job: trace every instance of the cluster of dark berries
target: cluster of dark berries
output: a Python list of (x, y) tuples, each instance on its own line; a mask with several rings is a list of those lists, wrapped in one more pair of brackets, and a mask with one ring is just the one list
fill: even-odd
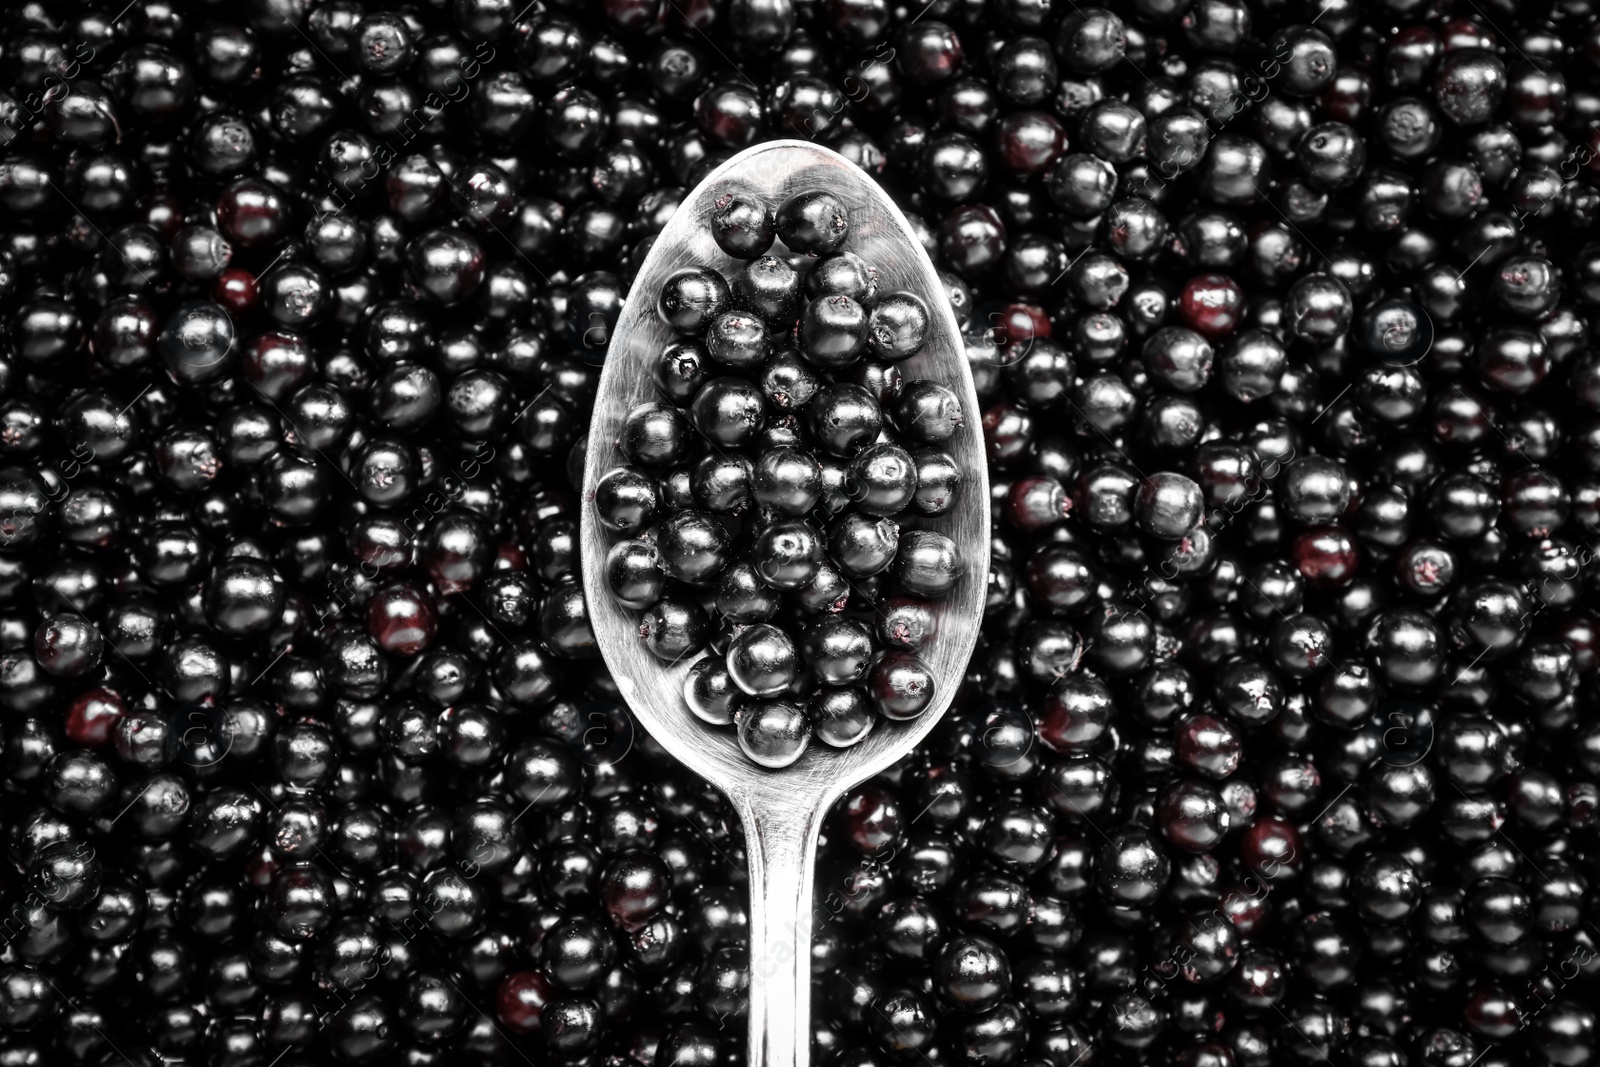
[(773, 210), (756, 194), (732, 188), (714, 191), (711, 229), (717, 245), (740, 265), (731, 279), (709, 266), (686, 267), (671, 274), (657, 300), (658, 314), (677, 336), (659, 353), (654, 376), (663, 401), (640, 405), (627, 414), (618, 443), (625, 463), (605, 472), (594, 488), (599, 519), (616, 536), (606, 563), (607, 585), (620, 603), (643, 612), (638, 635), (659, 659), (669, 664), (697, 658), (683, 684), (686, 707), (708, 725), (736, 725), (740, 749), (761, 767), (785, 768), (800, 758), (814, 735), (833, 747), (851, 747), (867, 735), (879, 715), (902, 721), (920, 716), (933, 698), (934, 676), (917, 655), (937, 626), (936, 602), (949, 595), (960, 574), (953, 540), (936, 530), (902, 530), (898, 517), (938, 516), (951, 510), (961, 489), (962, 470), (943, 445), (961, 426), (961, 403), (955, 391), (931, 379), (904, 380), (897, 364), (923, 350), (931, 314), (922, 297), (907, 291), (879, 294), (877, 269), (846, 248), (850, 228), (848, 207), (824, 189), (798, 192)]
[(1128, 0), (1109, 9), (1071, 0), (245, 0), (15, 0), (0, 18), (0, 789), (0, 1065), (278, 1067), (348, 1064), (718, 1067), (746, 1062), (744, 1010), (751, 976), (743, 836), (729, 807), (634, 728), (596, 651), (575, 560), (582, 440), (611, 327), (645, 251), (685, 194), (725, 158), (764, 138), (815, 138), (882, 182), (944, 272), (973, 366), (993, 492), (992, 561), (980, 646), (945, 718), (913, 755), (848, 795), (825, 829), (815, 896), (812, 1061), (819, 1067), (1088, 1067), (1168, 1061), (1186, 1067), (1590, 1067), (1600, 972), (1600, 620), (1600, 364), (1591, 335), (1600, 300), (1600, 26), (1592, 0)]

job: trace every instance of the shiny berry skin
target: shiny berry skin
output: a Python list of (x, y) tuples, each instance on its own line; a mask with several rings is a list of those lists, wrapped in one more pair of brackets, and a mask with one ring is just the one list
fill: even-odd
[(811, 725), (803, 709), (796, 705), (780, 701), (758, 701), (736, 713), (736, 726), (739, 745), (746, 757), (763, 767), (776, 770), (790, 766), (803, 755), (811, 737)]
[(891, 719), (902, 720), (917, 717), (928, 705), (934, 697), (934, 678), (924, 663), (913, 654), (896, 652), (884, 655), (870, 670), (867, 680), (868, 693), (881, 714)]
[(1288, 878), (1298, 872), (1305, 859), (1304, 846), (1298, 833), (1290, 823), (1278, 817), (1262, 818), (1245, 830), (1240, 845), (1240, 858), (1248, 869), (1269, 882)]
[(1174, 540), (1182, 537), (1194, 529), (1201, 519), (1203, 506), (1201, 490), (1195, 482), (1185, 476), (1169, 472), (1160, 472), (1141, 482), (1135, 496), (1135, 508), (1137, 521), (1142, 530), (1151, 536)]
[(1117, 903), (1135, 905), (1151, 903), (1160, 894), (1170, 876), (1171, 864), (1160, 844), (1144, 829), (1126, 829), (1117, 832), (1106, 840), (1100, 852), (1100, 888), (1108, 898)]
[(434, 640), (438, 628), (437, 613), (431, 597), (418, 587), (405, 583), (393, 583), (374, 593), (368, 616), (369, 631), (380, 648), (389, 653), (404, 656), (414, 656), (425, 650)]
[(960, 575), (958, 550), (951, 538), (933, 531), (917, 530), (899, 536), (892, 572), (898, 586), (909, 595), (940, 601), (951, 594)]
[[(849, 296), (842, 294), (830, 294), (811, 300), (802, 313), (800, 327), (800, 353), (818, 368), (834, 369), (846, 366), (860, 358), (867, 344), (872, 327), (867, 310)], [(893, 333), (886, 330), (885, 334), (893, 344)]]
[(824, 546), (818, 531), (804, 520), (777, 520), (763, 528), (757, 536), (751, 550), (751, 563), (760, 579), (772, 588), (782, 590), (798, 590), (813, 581), (821, 571), (824, 560)]
[[(630, 716), (659, 676), (612, 675), (588, 593), (615, 598), (705, 746), (743, 747), (775, 788), (863, 759), (880, 772), (848, 789), (822, 829), (810, 949), (812, 1059), (828, 1067), (950, 1062), (1027, 1067), (1168, 1058), (1187, 1067), (1586, 1064), (1594, 1060), (1594, 933), (1584, 922), (1600, 796), (1590, 544), (1600, 513), (1600, 367), (1590, 335), (1600, 298), (1594, 32), (1584, 3), (1441, 12), (1425, 5), (1156, 0), (1110, 5), (813, 0), (305, 3), (214, 18), (159, 0), (122, 14), (82, 5), (16, 4), (7, 41), (0, 292), (11, 340), (0, 383), (0, 711), (11, 916), (0, 973), (3, 1062), (99, 1063), (115, 1050), (182, 1063), (740, 1063), (754, 972), (745, 814), (682, 770)], [(828, 146), (890, 193), (941, 283), (906, 300), (904, 264), (873, 259), (881, 228), (816, 176), (760, 191), (727, 170), (667, 293), (638, 291), (640, 269), (691, 190), (737, 151), (782, 137)], [(612, 470), (583, 472), (598, 385), (627, 300), (645, 307), (651, 339)], [(988, 572), (938, 542), (978, 484), (963, 434), (976, 429), (989, 467)], [(782, 667), (751, 696), (728, 667), (772, 628), (789, 642), (753, 667)], [(604, 566), (584, 575), (583, 522), (599, 519)], [(949, 613), (967, 582), (982, 583), (981, 618)], [(889, 766), (876, 753), (927, 725), (926, 737)], [(958, 680), (918, 710), (933, 674)], [(962, 329), (946, 352), (943, 299)]]
[(729, 642), (726, 661), (729, 674), (736, 686), (751, 697), (774, 697), (787, 689), (796, 677), (799, 658), (794, 642), (781, 630), (769, 624), (759, 624), (742, 630)]
[(745, 380), (728, 376), (710, 378), (695, 395), (690, 405), (690, 414), (694, 427), (714, 445), (725, 448), (741, 448), (754, 442), (765, 421), (765, 399), (758, 388)]
[(981, 937), (962, 937), (948, 942), (940, 952), (937, 962), (937, 991), (942, 1000), (961, 1011), (980, 1011), (993, 1006), (1011, 991), (1012, 975), (1009, 960), (997, 945)]
[(684, 268), (668, 279), (658, 300), (658, 311), (662, 319), (677, 332), (689, 336), (702, 336), (710, 325), (727, 307), (730, 297), (729, 286), (719, 273), (707, 268)]
[(843, 203), (830, 193), (819, 189), (796, 194), (781, 204), (775, 215), (777, 235), (791, 251), (805, 255), (819, 256), (837, 252), (849, 233), (848, 212)]
[(1157, 808), (1158, 824), (1163, 836), (1175, 846), (1188, 852), (1201, 853), (1209, 851), (1221, 842), (1230, 827), (1230, 817), (1216, 790), (1203, 782), (1174, 782), (1162, 792)]
[(670, 874), (664, 862), (658, 857), (641, 849), (618, 855), (602, 877), (602, 896), (607, 914), (615, 924), (627, 930), (637, 930), (646, 924), (666, 902), (670, 884)]
[(891, 361), (904, 359), (916, 354), (922, 347), (930, 326), (930, 312), (922, 298), (911, 292), (896, 292), (880, 296), (874, 305), (869, 316), (867, 346), (873, 357)]
[(706, 331), (706, 348), (712, 359), (719, 363), (737, 370), (755, 370), (766, 364), (771, 352), (771, 342), (765, 325), (760, 319), (738, 311), (722, 313), (712, 321)]
[(75, 698), (69, 707), (65, 727), (68, 738), (78, 745), (90, 748), (101, 748), (110, 744), (114, 732), (127, 713), (122, 695), (111, 689), (97, 688), (86, 691)]
[(686, 420), (676, 408), (657, 403), (648, 403), (639, 406), (629, 413), (622, 429), (619, 444), (625, 456), (634, 463), (645, 468), (656, 469), (674, 465), (685, 456), (688, 445), (689, 428)]
[(709, 623), (703, 610), (694, 601), (664, 596), (642, 615), (637, 629), (638, 637), (652, 653), (665, 662), (675, 663), (701, 650), (709, 637)]
[(253, 178), (244, 178), (230, 185), (219, 198), (216, 209), (219, 228), (224, 237), (235, 245), (248, 248), (272, 244), (280, 235), (288, 222), (288, 210), (282, 192), (271, 183)]
[(1179, 298), (1179, 311), (1190, 328), (1212, 340), (1231, 335), (1241, 324), (1244, 308), (1244, 297), (1239, 285), (1227, 276), (1218, 274), (1202, 274), (1187, 282)]
[(882, 415), (880, 406), (870, 393), (861, 386), (847, 383), (822, 388), (817, 394), (807, 412), (810, 432), (824, 451), (839, 458), (849, 458), (877, 436), (882, 427)]
[(1238, 734), (1224, 721), (1209, 715), (1202, 714), (1188, 717), (1177, 722), (1175, 731), (1177, 759), (1193, 770), (1213, 779), (1224, 779), (1233, 773), (1240, 764), (1242, 750)]
[(747, 694), (734, 681), (724, 658), (710, 656), (696, 662), (684, 680), (684, 700), (689, 709), (703, 721), (715, 726), (732, 725), (737, 712), (747, 701)]
[(1307, 582), (1319, 588), (1334, 588), (1347, 584), (1354, 576), (1359, 556), (1359, 551), (1350, 536), (1341, 526), (1323, 526), (1313, 528), (1298, 535), (1293, 546), (1294, 565)]
[(75, 677), (87, 673), (99, 664), (104, 648), (104, 639), (100, 632), (87, 618), (70, 612), (65, 612), (47, 619), (36, 632), (33, 640), (35, 658), (45, 671), (58, 677)]
[(738, 259), (753, 260), (765, 255), (775, 236), (775, 224), (770, 209), (754, 197), (731, 190), (717, 195), (714, 199), (715, 211), (711, 221), (711, 229), (719, 247), (728, 254)]
[(553, 991), (550, 983), (540, 971), (523, 971), (509, 974), (501, 981), (496, 998), (496, 1014), (501, 1023), (514, 1033), (535, 1033), (539, 1031), (544, 1007), (549, 1003)]
[(1115, 711), (1110, 691), (1104, 682), (1092, 675), (1072, 674), (1063, 677), (1052, 687), (1039, 723), (1039, 738), (1056, 752), (1066, 753), (1091, 751), (1106, 733)]
[(259, 305), (259, 286), (255, 274), (240, 268), (229, 268), (221, 271), (213, 284), (212, 296), (231, 316), (242, 317), (250, 315), (256, 311)]
[(1045, 173), (1066, 150), (1068, 139), (1058, 120), (1052, 115), (1040, 112), (1015, 112), (1002, 119), (998, 133), (1001, 155), (1007, 166), (1018, 175), (1027, 177)]
[(613, 596), (625, 606), (636, 609), (647, 608), (660, 598), (665, 586), (665, 572), (661, 564), (658, 548), (654, 542), (639, 539), (616, 541), (608, 554), (606, 568), (607, 583)]

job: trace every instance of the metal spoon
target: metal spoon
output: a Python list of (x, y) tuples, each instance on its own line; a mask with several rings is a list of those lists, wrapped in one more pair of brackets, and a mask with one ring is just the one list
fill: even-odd
[[(975, 643), (984, 607), (989, 558), (989, 493), (975, 390), (958, 326), (935, 269), (903, 215), (881, 188), (842, 155), (807, 142), (778, 141), (750, 147), (716, 169), (686, 198), (646, 256), (611, 338), (587, 441), (581, 526), (581, 558), (590, 621), (602, 654), (631, 710), (667, 751), (727, 794), (744, 824), (748, 842), (751, 942), (748, 1063), (753, 1067), (804, 1067), (809, 1061), (813, 866), (822, 818), (844, 791), (885, 769), (912, 749), (937, 723), (960, 685)], [(656, 295), (669, 274), (688, 265), (710, 265), (730, 275), (739, 265), (717, 247), (708, 225), (714, 191), (732, 186), (756, 192), (774, 209), (794, 193), (822, 187), (840, 197), (849, 208), (850, 234), (845, 245), (879, 270), (879, 291), (910, 290), (924, 297), (933, 315), (924, 351), (899, 365), (906, 379), (933, 378), (953, 389), (963, 404), (964, 423), (945, 445), (967, 475), (955, 510), (937, 518), (902, 522), (942, 532), (956, 542), (963, 572), (953, 594), (941, 604), (938, 633), (921, 654), (936, 678), (933, 702), (919, 718), (902, 724), (881, 719), (865, 739), (845, 750), (814, 742), (794, 767), (766, 770), (742, 755), (732, 730), (717, 730), (698, 720), (683, 704), (683, 683), (694, 658), (667, 666), (654, 657), (639, 638), (637, 614), (614, 602), (603, 575), (609, 542), (596, 514), (593, 489), (600, 475), (620, 462), (616, 442), (624, 417), (638, 404), (659, 399), (653, 380), (653, 362), (673, 334), (656, 312)]]

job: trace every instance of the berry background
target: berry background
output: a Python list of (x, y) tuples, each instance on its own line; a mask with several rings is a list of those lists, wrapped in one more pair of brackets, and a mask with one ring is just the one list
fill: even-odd
[(874, 175), (914, 220), (967, 335), (993, 484), (993, 562), (982, 639), (955, 705), (926, 746), (847, 797), (827, 823), (817, 885), (813, 1061), (822, 1066), (1580, 1066), (1595, 1062), (1600, 776), (1594, 559), (1600, 533), (1600, 366), (1589, 337), (1599, 293), (1600, 26), (1591, 0), (1132, 0), (1105, 8), (1063, 0), (422, 0), (406, 6), (339, 0), (12, 2), (0, 16), (0, 842), (0, 1064), (267, 1067), (336, 1064), (730, 1065), (743, 1063), (749, 965), (743, 836), (728, 806), (633, 725), (596, 653), (575, 568), (577, 476), (595, 380), (632, 273), (688, 188), (736, 150), (771, 137), (817, 140)]

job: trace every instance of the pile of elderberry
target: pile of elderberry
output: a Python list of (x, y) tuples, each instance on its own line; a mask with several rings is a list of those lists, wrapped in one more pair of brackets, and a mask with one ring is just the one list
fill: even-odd
[[(815, 140), (862, 167), (903, 209), (942, 275), (974, 373), (993, 498), (991, 565), (980, 643), (948, 712), (912, 755), (847, 795), (825, 824), (813, 901), (812, 1063), (819, 1067), (1284, 1067), (1591, 1067), (1600, 969), (1600, 628), (1595, 607), (1600, 539), (1600, 14), (1590, 0), (1127, 0), (1108, 7), (1063, 0), (15, 0), (0, 23), (0, 1067), (319, 1067), (348, 1064), (717, 1067), (744, 1064), (750, 979), (784, 963), (751, 956), (744, 837), (730, 806), (635, 726), (595, 648), (575, 555), (586, 427), (617, 317), (640, 264), (687, 191), (738, 150), (775, 137)], [(779, 356), (794, 344), (769, 335), (775, 374), (868, 388), (890, 426), (902, 421), (878, 385)], [(692, 471), (662, 487), (698, 510)]]
[(931, 316), (924, 299), (909, 290), (879, 294), (877, 269), (846, 248), (850, 227), (848, 207), (826, 190), (801, 191), (773, 209), (752, 192), (713, 189), (711, 230), (718, 247), (742, 265), (731, 280), (709, 266), (684, 267), (669, 275), (657, 300), (659, 315), (677, 336), (657, 356), (654, 381), (664, 400), (636, 406), (624, 419), (618, 442), (624, 463), (603, 473), (594, 489), (599, 522), (618, 539), (605, 561), (607, 586), (622, 605), (643, 611), (638, 637), (667, 664), (697, 657), (684, 684), (684, 702), (698, 719), (715, 726), (736, 725), (739, 748), (759, 766), (781, 769), (799, 760), (814, 735), (835, 748), (858, 744), (879, 716), (905, 721), (922, 714), (934, 696), (934, 675), (917, 655), (936, 630), (935, 602), (949, 595), (959, 575), (959, 557), (952, 539), (931, 529), (903, 531), (895, 518), (944, 515), (954, 506), (963, 475), (944, 444), (961, 426), (961, 403), (953, 390), (933, 380), (903, 381), (896, 364), (922, 351)]

